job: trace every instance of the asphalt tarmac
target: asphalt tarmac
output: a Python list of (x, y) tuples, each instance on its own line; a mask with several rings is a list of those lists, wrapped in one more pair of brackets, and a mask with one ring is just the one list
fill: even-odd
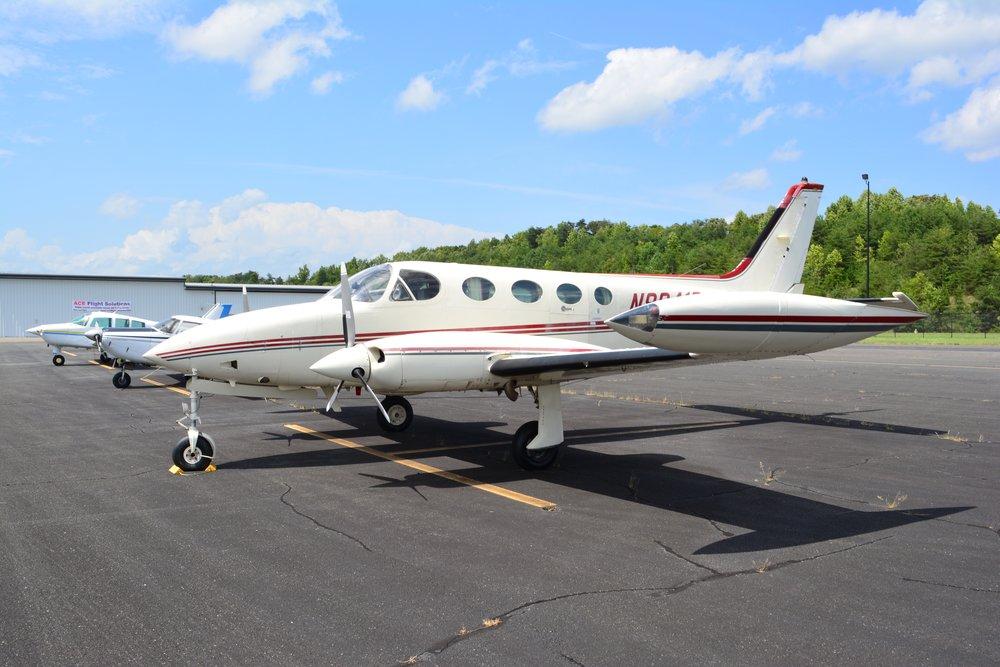
[(529, 396), (515, 403), (491, 394), (426, 395), (411, 399), (417, 415), (407, 433), (385, 437), (366, 398), (349, 397), (340, 415), (324, 416), (320, 402), (303, 406), (218, 396), (203, 401), (204, 428), (219, 444), (218, 472), (187, 476), (170, 475), (170, 450), (183, 434), (174, 422), (183, 413), (175, 378), (159, 373), (122, 391), (111, 387), (111, 373), (82, 352), (56, 369), (42, 344), (0, 343), (0, 663), (246, 663), (550, 665), (764, 663), (993, 664), (1000, 662), (1000, 350), (852, 347), (803, 358), (660, 371), (567, 385), (563, 392), (568, 444), (554, 469), (533, 475), (517, 469), (506, 452), (510, 433), (536, 415)]

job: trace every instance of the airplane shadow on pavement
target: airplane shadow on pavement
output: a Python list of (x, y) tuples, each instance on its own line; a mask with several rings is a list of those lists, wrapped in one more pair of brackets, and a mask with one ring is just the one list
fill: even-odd
[[(623, 442), (761, 424), (763, 414), (719, 421), (566, 430), (566, 450), (554, 468), (538, 473), (519, 470), (508, 457), (509, 435), (491, 429), (510, 425), (501, 421), (455, 422), (417, 415), (409, 431), (395, 434), (384, 433), (375, 423), (371, 408), (347, 407), (334, 416), (336, 428), (320, 429), (333, 436), (356, 440), (376, 436), (394, 441), (388, 445), (378, 442), (366, 446), (417, 460), (445, 456), (471, 465), (447, 470), (486, 483), (501, 484), (534, 478), (586, 492), (697, 517), (715, 523), (725, 537), (693, 552), (697, 554), (734, 554), (792, 547), (857, 536), (947, 516), (967, 510), (972, 506), (885, 510), (860, 510), (798, 496), (758, 484), (749, 484), (670, 466), (684, 457), (655, 453), (623, 454), (574, 448), (578, 445)], [(269, 439), (283, 443), (313, 445), (308, 451), (291, 451), (222, 463), (219, 468), (242, 469), (294, 468), (321, 466), (344, 466), (373, 462), (373, 457), (365, 452), (333, 445), (304, 434), (268, 432)], [(433, 474), (407, 471), (400, 478), (366, 475), (380, 482), (372, 488), (444, 488), (461, 485)], [(437, 451), (406, 453), (431, 448)]]

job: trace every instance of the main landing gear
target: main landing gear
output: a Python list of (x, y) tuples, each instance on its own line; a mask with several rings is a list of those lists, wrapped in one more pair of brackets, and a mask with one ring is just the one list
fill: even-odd
[(388, 432), (400, 432), (406, 430), (410, 425), (413, 419), (413, 410), (411, 404), (404, 398), (400, 396), (388, 396), (380, 402), (385, 411), (388, 415), (388, 421), (379, 409), (375, 408), (379, 425), (384, 430)]
[[(186, 417), (178, 420), (178, 424), (187, 427), (187, 435), (180, 439), (174, 449), (172, 455), (173, 463), (184, 472), (200, 472), (206, 470), (213, 461), (216, 451), (214, 441), (207, 435), (200, 431), (201, 420), (198, 411), (200, 400), (197, 390), (190, 390), (190, 406), (185, 406)], [(187, 424), (183, 424), (186, 418)]]
[(518, 465), (526, 470), (537, 471), (551, 467), (557, 459), (564, 439), (561, 405), (561, 396), (559, 384), (542, 385), (532, 392), (539, 411), (539, 420), (525, 423), (515, 433), (511, 443), (511, 456)]
[(60, 352), (56, 352), (52, 357), (52, 361), (53, 365), (57, 366), (57, 367), (65, 365), (65, 358)]

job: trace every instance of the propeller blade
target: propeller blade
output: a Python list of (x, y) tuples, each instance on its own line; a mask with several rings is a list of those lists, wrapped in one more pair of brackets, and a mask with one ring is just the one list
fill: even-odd
[(354, 346), (356, 335), (352, 297), (350, 285), (345, 262), (341, 264), (341, 290), (343, 326), (345, 343), (346, 347)]
[(244, 312), (250, 312), (251, 309), (247, 289), (245, 284), (242, 288), (243, 304)]
[(341, 412), (341, 408), (334, 405), (340, 391), (344, 384), (342, 379), (336, 386), (333, 391), (329, 400), (326, 405), (325, 412), (329, 412), (332, 410), (337, 413)]
[(368, 384), (364, 377), (364, 373), (354, 373), (353, 376), (362, 383), (363, 386), (375, 401), (379, 410), (387, 422), (391, 422), (391, 421), (387, 412), (375, 393)]

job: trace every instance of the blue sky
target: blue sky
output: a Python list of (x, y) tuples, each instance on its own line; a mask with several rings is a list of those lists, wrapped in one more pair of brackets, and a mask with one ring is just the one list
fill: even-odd
[(254, 269), (286, 275), (300, 266), (496, 234), (585, 217), (662, 224), (764, 209), (802, 176), (827, 184), (825, 201), (861, 192), (860, 172), (870, 171), (875, 190), (894, 186), (906, 193), (944, 193), (998, 207), (1000, 201), (1000, 2), (850, 3), (673, 3), (471, 2), (393, 3), (290, 0), (209, 2), (80, 0), (13, 0), (0, 8), (0, 271), (169, 274)]

